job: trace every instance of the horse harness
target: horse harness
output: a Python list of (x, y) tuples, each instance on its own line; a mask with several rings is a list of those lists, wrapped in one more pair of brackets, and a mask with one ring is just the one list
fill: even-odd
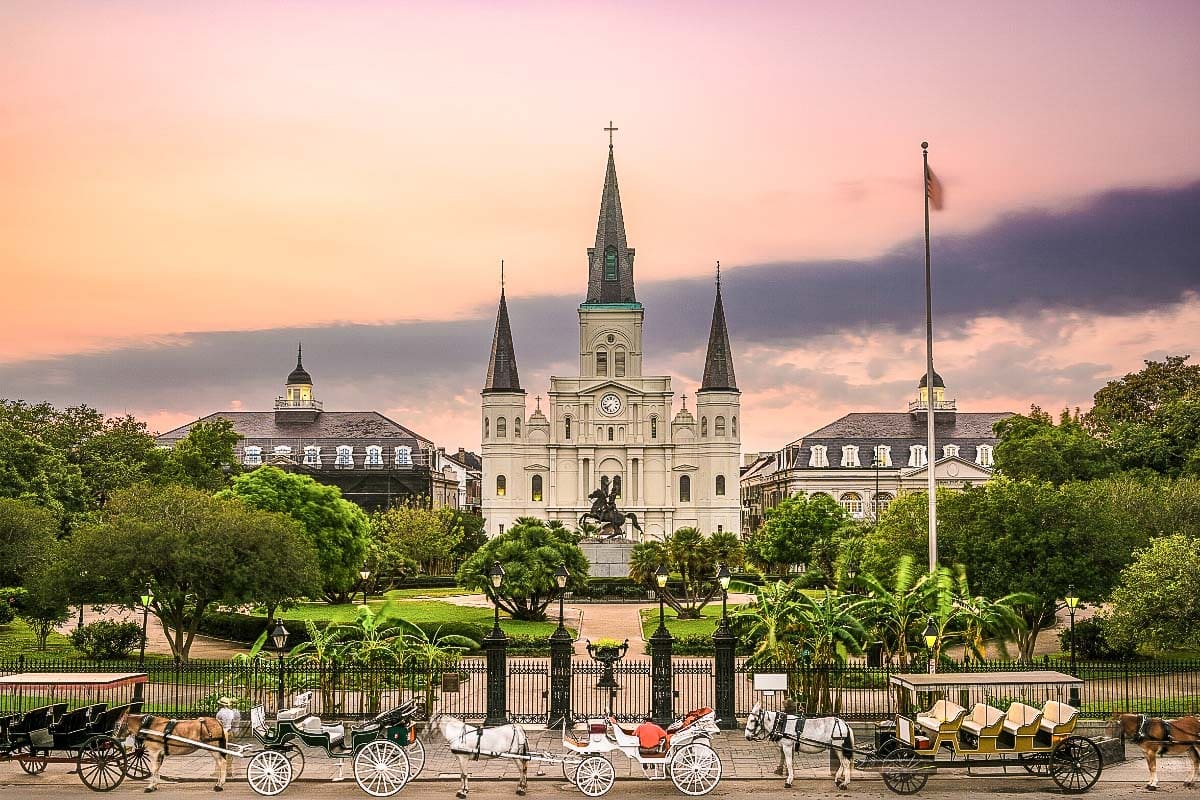
[[(452, 753), (471, 756), (471, 761), (478, 761), (481, 755), (485, 757), (497, 757), (502, 754), (492, 752), (482, 753), (482, 738), (487, 729), (483, 725), (463, 732), (458, 738), (458, 742), (466, 745), (466, 738), (474, 732), (475, 738), (474, 747), (466, 749), (450, 748)], [(511, 753), (515, 751), (515, 746), (517, 742), (517, 732), (514, 726), (513, 734), (509, 749), (503, 752)]]
[[(786, 713), (781, 712), (777, 714), (772, 728), (768, 732), (760, 717), (760, 730), (766, 731), (766, 737), (769, 741), (776, 742), (786, 740), (808, 745), (822, 745), (826, 743), (806, 739), (802, 735), (807, 719), (806, 715)], [(849, 736), (849, 730), (840, 730), (846, 725), (841, 719), (835, 717), (834, 727), (830, 734), (830, 745), (834, 740), (845, 739)]]
[[(157, 731), (150, 727), (156, 717), (152, 714), (146, 714), (141, 717), (138, 734), (134, 738), (140, 744), (148, 740), (143, 732), (148, 731), (162, 737), (161, 740), (156, 738), (149, 740), (161, 743), (164, 757), (170, 754), (170, 737), (180, 720), (174, 719), (168, 719), (162, 731)], [(222, 736), (215, 739), (204, 737), (205, 728), (203, 721), (199, 719), (200, 735), (197, 741), (206, 744), (216, 742), (224, 743), (225, 736), (222, 728)]]

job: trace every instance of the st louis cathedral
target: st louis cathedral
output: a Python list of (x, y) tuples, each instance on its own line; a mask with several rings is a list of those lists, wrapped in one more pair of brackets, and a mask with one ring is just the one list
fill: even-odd
[(635, 513), (647, 538), (661, 538), (679, 528), (693, 525), (705, 533), (739, 530), (739, 397), (718, 279), (702, 384), (695, 396), (694, 411), (687, 407), (687, 396), (677, 411), (670, 376), (643, 375), (642, 335), (645, 308), (635, 299), (634, 250), (627, 242), (611, 139), (594, 246), (588, 249), (587, 298), (579, 307), (579, 375), (551, 378), (546, 413), (539, 402), (527, 416), (526, 393), (520, 384), (506, 301), (502, 287), (482, 405), (483, 512), (489, 535), (499, 535), (522, 515), (561, 521), (570, 528), (594, 505), (589, 496), (599, 489), (616, 498), (621, 511)]

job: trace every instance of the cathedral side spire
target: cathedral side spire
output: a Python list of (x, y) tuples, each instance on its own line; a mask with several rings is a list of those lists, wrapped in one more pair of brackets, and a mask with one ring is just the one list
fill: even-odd
[(594, 247), (588, 250), (589, 268), (587, 304), (625, 303), (636, 303), (633, 276), (634, 249), (628, 247), (616, 171), (611, 134), (617, 130), (610, 121), (607, 131), (610, 138), (609, 150)]
[(502, 284), (494, 334), (484, 392), (522, 392), (520, 384), (504, 289)]
[(717, 269), (715, 302), (702, 381), (701, 391), (737, 391), (733, 361), (723, 306), (720, 281), (720, 265), (718, 260)]

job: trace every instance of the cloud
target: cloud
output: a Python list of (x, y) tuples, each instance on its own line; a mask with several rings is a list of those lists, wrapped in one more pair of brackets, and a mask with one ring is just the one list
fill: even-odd
[[(1084, 404), (1112, 367), (1101, 355), (1063, 360), (1064, 348), (1081, 347), (1078, 334), (1096, 319), (1131, 318), (1193, 301), (1200, 261), (1200, 183), (1169, 189), (1132, 189), (1109, 192), (1065, 210), (1017, 211), (970, 235), (934, 238), (934, 292), (940, 363), (958, 364), (958, 382), (982, 397), (1059, 387)], [(474, 414), (494, 325), (494, 307), (460, 320), (191, 333), (94, 352), (0, 364), (0, 395), (63, 404), (86, 402), (113, 413), (131, 409), (166, 420), (230, 407), (267, 408), (292, 367), (296, 341), (304, 340), (306, 362), (328, 407), (388, 409), (427, 421), (422, 433), (463, 438), (463, 419), (474, 439)], [(793, 407), (797, 395), (813, 407), (891, 407), (923, 367), (923, 246), (918, 240), (869, 260), (772, 263), (739, 267), (724, 272), (723, 293), (745, 403), (768, 413)], [(638, 283), (638, 294), (646, 309), (646, 370), (681, 377), (677, 391), (690, 391), (699, 377), (714, 299), (711, 278)], [(521, 379), (531, 395), (545, 390), (548, 374), (573, 372), (577, 361), (577, 295), (509, 298)], [(1136, 326), (1121, 329), (1112, 346), (1138, 348), (1146, 333)], [(991, 320), (991, 336), (979, 335), (978, 320)]]

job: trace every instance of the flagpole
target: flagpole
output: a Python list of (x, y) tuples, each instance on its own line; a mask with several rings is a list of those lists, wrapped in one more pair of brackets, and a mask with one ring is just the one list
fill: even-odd
[(929, 570), (932, 574), (937, 568), (937, 509), (935, 463), (936, 459), (935, 436), (934, 382), (930, 250), (928, 142), (922, 142), (923, 162), (924, 223), (925, 241), (925, 292), (927, 363), (926, 381), (927, 475), (928, 507), (928, 546)]

